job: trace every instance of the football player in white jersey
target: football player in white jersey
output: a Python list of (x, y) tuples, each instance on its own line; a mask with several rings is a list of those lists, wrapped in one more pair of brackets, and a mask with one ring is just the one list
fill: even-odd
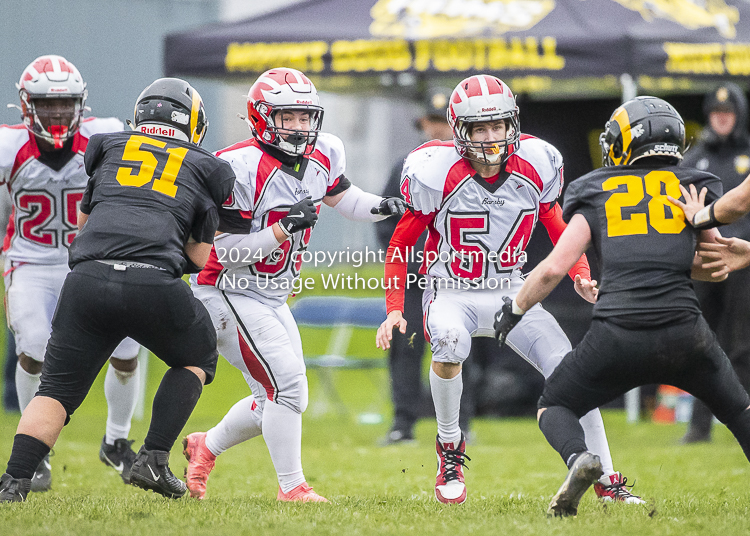
[(217, 456), (228, 448), (262, 433), (279, 480), (279, 501), (328, 502), (306, 483), (301, 464), (301, 416), (308, 404), (308, 389), (300, 335), (286, 301), (302, 264), (300, 253), (306, 250), (322, 202), (350, 219), (362, 221), (378, 221), (390, 215), (403, 215), (406, 205), (399, 198), (384, 198), (363, 191), (346, 179), (344, 146), (339, 138), (320, 131), (323, 113), (315, 86), (302, 72), (287, 68), (275, 68), (262, 74), (248, 92), (248, 121), (253, 137), (216, 153), (231, 164), (237, 178), (233, 195), (227, 202), (212, 253), (203, 271), (192, 280), (194, 293), (206, 305), (217, 331), (219, 352), (243, 373), (254, 395), (237, 403), (217, 426), (205, 433), (192, 433), (184, 439), (185, 454), (188, 459), (187, 484), (192, 497), (204, 498), (207, 479)]
[[(563, 160), (556, 148), (541, 139), (521, 134), (516, 101), (509, 87), (496, 77), (478, 74), (462, 81), (452, 93), (447, 115), (453, 130), (453, 142), (429, 141), (407, 156), (402, 173), (401, 194), (415, 209), (401, 219), (391, 240), (386, 257), (386, 293), (388, 317), (377, 331), (376, 346), (388, 349), (394, 327), (405, 333), (406, 323), (402, 316), (408, 250), (427, 227), (428, 234), (421, 271), (427, 275), (423, 301), (424, 329), (432, 350), (430, 384), (437, 417), (438, 433), (436, 444), (438, 468), (434, 495), (442, 503), (463, 503), (467, 496), (463, 472), (466, 460), (465, 441), (458, 424), (462, 382), (462, 363), (468, 356), (473, 336), (493, 337), (494, 312), (502, 305), (502, 295), (515, 295), (523, 284), (521, 269), (526, 259), (525, 249), (535, 226), (540, 219), (555, 244), (565, 227), (557, 200), (563, 185)], [(532, 317), (524, 317), (525, 324), (507, 340), (510, 347), (548, 377), (572, 346), (554, 318), (540, 306), (535, 306)], [(596, 491), (601, 498), (631, 502), (643, 502), (625, 489), (623, 476), (614, 471), (602, 420), (598, 409), (581, 418), (588, 444), (601, 456), (606, 471)], [(597, 291), (584, 255), (569, 273), (579, 294), (593, 303)]]
[[(68, 249), (76, 235), (78, 210), (88, 178), (84, 168), (83, 157), (89, 137), (96, 133), (123, 130), (122, 122), (114, 118), (83, 118), (87, 93), (85, 82), (74, 65), (61, 56), (45, 55), (34, 60), (23, 72), (18, 84), (23, 124), (0, 126), (0, 184), (6, 184), (14, 203), (3, 245), (5, 260), (4, 278), (8, 324), (14, 335), (18, 360), (15, 378), (20, 408), (22, 412), (34, 396), (39, 386), (46, 345), (51, 333), (51, 322), (63, 282), (68, 272)], [(108, 405), (108, 418), (99, 458), (115, 469), (127, 484), (135, 455), (127, 438), (138, 394), (139, 383), (137, 355), (140, 347), (132, 339), (127, 339), (114, 351), (105, 380), (105, 393)], [(51, 487), (50, 459), (44, 458), (32, 480), (32, 491), (45, 491)]]

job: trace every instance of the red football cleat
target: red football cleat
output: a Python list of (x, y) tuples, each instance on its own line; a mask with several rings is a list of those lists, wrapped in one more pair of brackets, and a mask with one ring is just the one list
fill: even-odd
[(470, 459), (465, 453), (465, 439), (462, 433), (457, 449), (453, 442), (441, 443), (439, 436), (436, 441), (436, 447), (438, 466), (435, 488), (435, 495), (438, 501), (448, 504), (461, 504), (466, 500), (467, 490), (464, 481), (463, 469), (466, 465), (465, 461)]
[(627, 478), (623, 476), (618, 472), (611, 475), (603, 476), (599, 481), (594, 484), (594, 489), (597, 496), (604, 501), (621, 502), (628, 504), (646, 504), (642, 498), (631, 493), (627, 488), (632, 488), (632, 486), (626, 486)]
[(205, 442), (206, 433), (202, 432), (187, 435), (183, 440), (184, 454), (189, 463), (186, 473), (186, 483), (191, 497), (199, 499), (204, 499), (206, 492), (207, 481), (211, 472), (214, 468), (215, 464), (216, 456), (206, 447)]
[(289, 502), (323, 502), (328, 503), (329, 501), (325, 498), (319, 495), (305, 482), (290, 490), (288, 493), (284, 493), (279, 487), (277, 498), (278, 501)]

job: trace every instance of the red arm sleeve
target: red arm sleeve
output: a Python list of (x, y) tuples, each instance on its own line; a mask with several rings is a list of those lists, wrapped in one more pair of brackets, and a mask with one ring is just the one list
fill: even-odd
[(434, 213), (424, 217), (420, 212), (416, 215), (411, 212), (406, 212), (399, 222), (392, 236), (386, 253), (385, 272), (386, 298), (387, 313), (396, 310), (404, 312), (404, 305), (405, 287), (407, 279), (407, 260), (408, 254), (407, 247), (413, 247), (430, 222), (434, 217)]
[[(546, 228), (553, 245), (555, 245), (567, 226), (562, 218), (562, 210), (559, 204), (555, 202), (549, 205), (542, 205), (540, 208), (540, 220)], [(574, 280), (576, 275), (580, 275), (582, 279), (591, 279), (590, 268), (585, 253), (580, 258), (567, 274)]]

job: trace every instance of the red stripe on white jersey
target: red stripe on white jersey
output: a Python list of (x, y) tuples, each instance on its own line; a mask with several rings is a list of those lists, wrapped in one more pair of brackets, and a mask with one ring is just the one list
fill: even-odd
[(255, 207), (262, 192), (266, 182), (274, 171), (281, 166), (279, 161), (265, 152), (263, 152), (260, 160), (256, 174), (256, 183), (253, 203), (253, 207)]
[(313, 160), (321, 164), (330, 174), (331, 166), (330, 159), (317, 149), (309, 156), (309, 160)]
[(260, 382), (266, 392), (268, 400), (275, 402), (277, 393), (269, 376), (265, 368), (251, 348), (246, 342), (238, 327), (238, 337), (240, 349), (243, 360), (251, 375), (255, 380)]
[(216, 254), (215, 246), (212, 246), (209, 258), (204, 267), (199, 273), (197, 277), (197, 284), (204, 285), (216, 286), (220, 275), (224, 268), (220, 263)]
[(226, 152), (231, 151), (251, 146), (260, 147), (256, 139), (252, 138), (234, 144), (218, 151), (215, 154), (217, 157)]
[(473, 176), (476, 172), (466, 160), (462, 158), (453, 165), (448, 172), (443, 190), (443, 199), (450, 195), (459, 183), (468, 176)]
[(9, 219), (5, 236), (3, 243), (3, 252), (6, 252), (10, 247), (12, 239), (15, 233), (15, 214), (16, 208), (13, 204)]
[(440, 146), (451, 147), (455, 146), (453, 141), (431, 140), (421, 145), (412, 151), (412, 153), (424, 148)]
[(531, 163), (521, 157), (515, 152), (508, 160), (505, 170), (511, 172), (517, 172), (531, 180), (538, 188), (541, 193), (544, 189), (544, 185), (542, 180), (535, 168)]
[(16, 155), (8, 183), (10, 184), (19, 168), (29, 160), (33, 158), (38, 158), (41, 154), (36, 143), (35, 136), (29, 132), (29, 141), (23, 145)]

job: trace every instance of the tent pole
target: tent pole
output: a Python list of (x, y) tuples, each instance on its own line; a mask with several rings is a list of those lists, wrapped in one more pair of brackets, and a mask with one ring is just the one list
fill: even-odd
[[(639, 421), (640, 413), (640, 387), (636, 387), (625, 394), (625, 405), (627, 422), (634, 423)], [(633, 77), (627, 73), (620, 75), (620, 81), (622, 89), (622, 103), (626, 102), (635, 98), (638, 94), (637, 84)]]
[(635, 98), (638, 94), (637, 84), (635, 80), (630, 74), (625, 73), (620, 76), (620, 81), (622, 89), (622, 103), (626, 102)]

